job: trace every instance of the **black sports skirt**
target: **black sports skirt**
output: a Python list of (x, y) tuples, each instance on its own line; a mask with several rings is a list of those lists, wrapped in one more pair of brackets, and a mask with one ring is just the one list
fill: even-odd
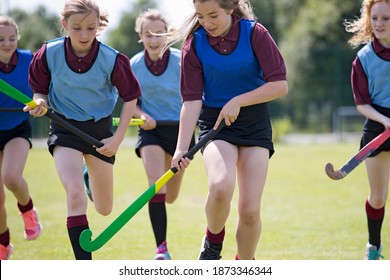
[(13, 129), (0, 131), (0, 151), (3, 151), (6, 144), (11, 140), (15, 138), (23, 138), (27, 140), (28, 141), (30, 145), (30, 149), (32, 148), (32, 144), (31, 140), (32, 136), (32, 128), (29, 120), (26, 120), (14, 128)]
[[(140, 149), (145, 146), (150, 145), (155, 145), (159, 146), (167, 153), (173, 156), (176, 148), (179, 129), (179, 125), (157, 125), (155, 129), (149, 130), (145, 130), (139, 127), (138, 134), (138, 138), (135, 151), (137, 156), (141, 157), (140, 153)], [(193, 136), (191, 141), (190, 148), (192, 148), (195, 144), (195, 137)]]
[[(263, 103), (241, 108), (237, 120), (230, 126), (225, 126), (212, 140), (223, 140), (240, 147), (259, 146), (268, 149), (270, 159), (274, 152), (274, 146), (272, 140), (272, 128), (270, 120), (270, 115), (268, 103)], [(219, 114), (221, 108), (214, 108), (203, 106), (201, 112), (198, 123), (199, 127), (199, 140), (212, 129)], [(202, 148), (202, 152), (207, 145), (207, 144)]]
[[(366, 145), (372, 140), (380, 134), (385, 131), (385, 127), (380, 123), (372, 120), (370, 119), (366, 119), (363, 130), (363, 134), (361, 138), (360, 145), (360, 149), (364, 147)], [(390, 151), (390, 139), (386, 140), (381, 146), (372, 153), (369, 157), (374, 157), (383, 151)], [(390, 117), (390, 108), (387, 108), (372, 104), (373, 107), (379, 112), (384, 115), (388, 117)]]
[[(50, 153), (53, 155), (54, 147), (58, 145), (59, 146), (71, 148), (79, 151), (85, 154), (90, 154), (95, 156), (100, 159), (109, 163), (114, 164), (115, 160), (115, 156), (111, 157), (107, 157), (97, 152), (93, 145), (87, 142), (81, 138), (55, 122), (51, 120), (50, 123), (50, 128), (49, 137), (47, 142)], [(77, 128), (93, 137), (99, 141), (105, 138), (109, 138), (113, 135), (112, 128), (112, 119), (111, 115), (96, 122), (94, 120), (82, 121), (78, 121), (64, 118), (65, 116), (55, 112), (55, 114)]]

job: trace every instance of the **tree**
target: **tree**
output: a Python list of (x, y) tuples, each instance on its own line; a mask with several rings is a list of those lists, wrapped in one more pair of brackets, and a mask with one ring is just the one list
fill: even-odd
[[(130, 11), (123, 12), (121, 18), (119, 26), (108, 34), (108, 45), (109, 45), (128, 56), (130, 58), (139, 52), (143, 50), (143, 45), (137, 41), (140, 39), (138, 35), (135, 31), (135, 23), (136, 19), (140, 13), (148, 9), (157, 8), (156, 1), (152, 0), (138, 0), (138, 2), (132, 5), (132, 10)], [(119, 116), (124, 102), (119, 98), (113, 113), (114, 116)]]
[[(350, 84), (350, 76), (351, 64), (356, 55), (356, 51), (347, 44), (350, 34), (346, 33), (343, 24), (343, 19), (352, 18), (360, 14), (361, 1), (345, 1), (331, 0), (327, 1), (305, 0), (280, 0), (276, 1), (260, 0), (251, 0), (252, 5), (259, 22), (266, 27), (278, 45), (286, 61), (290, 94), (286, 97), (271, 103), (272, 114), (278, 117), (289, 117), (297, 130), (326, 131), (331, 129), (332, 112), (339, 106), (354, 105)], [(9, 13), (18, 23), (21, 33), (20, 48), (26, 48), (35, 51), (47, 40), (61, 36), (58, 26), (60, 23), (58, 15), (48, 13), (44, 6), (39, 6), (33, 13), (29, 14), (22, 10), (15, 9)], [(154, 0), (139, 0), (129, 5), (130, 9), (122, 13), (119, 26), (113, 30), (109, 30), (107, 36), (107, 44), (130, 57), (143, 49), (142, 44), (138, 43), (138, 35), (134, 30), (136, 17), (146, 9), (158, 7), (158, 2)], [(120, 114), (117, 108), (114, 114)], [(181, 48), (179, 43), (176, 47)]]
[(286, 12), (286, 18), (292, 22), (279, 22), (280, 26), (284, 30), (282, 39), (279, 45), (287, 63), (290, 93), (286, 98), (280, 101), (298, 128), (308, 128), (316, 130), (330, 130), (332, 113), (339, 105), (353, 105), (353, 101), (350, 86), (350, 68), (356, 52), (350, 48), (347, 43), (348, 38), (342, 23), (346, 15), (358, 14), (360, 3), (356, 2), (331, 0), (327, 1), (305, 0), (292, 1), (298, 10), (287, 11), (282, 0), (277, 10)]
[(37, 8), (33, 13), (29, 14), (24, 11), (19, 9), (15, 9), (10, 11), (10, 16), (14, 18), (18, 25), (21, 36), (21, 38), (18, 43), (18, 47), (24, 49), (29, 49), (35, 51), (39, 49), (45, 41), (55, 38), (61, 35), (60, 29), (56, 28), (60, 25), (59, 16), (48, 12), (45, 7), (41, 5), (37, 7)]
[(138, 0), (138, 2), (132, 5), (132, 10), (128, 11), (122, 13), (120, 22), (119, 26), (108, 34), (108, 44), (114, 48), (128, 56), (129, 58), (131, 57), (143, 49), (143, 45), (138, 42), (139, 38), (137, 33), (135, 31), (135, 23), (136, 19), (140, 13), (148, 9), (154, 8), (158, 7), (155, 0)]
[(281, 34), (280, 34), (277, 29), (276, 22), (276, 5), (275, 1), (261, 0), (254, 0), (256, 1), (251, 1), (254, 13), (257, 17), (257, 21), (261, 23), (269, 32), (277, 43)]

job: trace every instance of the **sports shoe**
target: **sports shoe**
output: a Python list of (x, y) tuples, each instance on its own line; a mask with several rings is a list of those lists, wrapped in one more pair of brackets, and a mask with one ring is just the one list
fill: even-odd
[(83, 175), (84, 179), (85, 189), (87, 195), (90, 200), (91, 201), (93, 202), (92, 194), (90, 190), (89, 183), (89, 176), (87, 167), (85, 163), (84, 162), (83, 171)]
[(24, 213), (20, 213), (23, 219), (25, 227), (24, 237), (28, 240), (33, 240), (39, 237), (41, 233), (42, 229), (42, 225), (39, 222), (37, 212), (35, 208), (32, 209)]
[(166, 242), (164, 241), (157, 247), (155, 257), (154, 255), (154, 260), (171, 260), (170, 254), (169, 253), (167, 249)]
[(221, 259), (221, 255), (220, 254), (222, 250), (222, 244), (212, 244), (205, 235), (202, 241), (202, 243), (201, 249), (198, 260), (219, 260)]
[(5, 245), (0, 244), (0, 260), (8, 260), (13, 251), (13, 246), (10, 242), (8, 246), (3, 246)]
[(378, 250), (377, 247), (374, 245), (368, 243), (366, 249), (365, 260), (379, 260), (380, 258), (384, 258), (381, 254), (382, 249), (382, 245), (381, 245)]

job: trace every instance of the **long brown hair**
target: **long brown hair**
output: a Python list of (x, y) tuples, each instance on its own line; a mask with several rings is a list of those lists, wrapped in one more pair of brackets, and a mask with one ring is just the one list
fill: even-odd
[(390, 3), (390, 0), (363, 0), (362, 5), (360, 12), (361, 13), (360, 17), (352, 21), (345, 21), (344, 24), (346, 31), (354, 34), (348, 42), (351, 46), (356, 47), (362, 44), (364, 44), (375, 38), (375, 35), (371, 25), (371, 9), (374, 4), (382, 2), (386, 3)]
[[(164, 53), (167, 48), (180, 41), (184, 38), (184, 42), (190, 37), (191, 37), (196, 30), (201, 26), (199, 22), (195, 11), (184, 23), (183, 25), (174, 31), (164, 34), (168, 39), (166, 44), (161, 53)], [(229, 10), (233, 10), (233, 14), (240, 18), (249, 19), (256, 19), (256, 15), (255, 17), (252, 6), (249, 0), (193, 0), (193, 5), (197, 2), (202, 3), (210, 1), (215, 1), (223, 9)]]

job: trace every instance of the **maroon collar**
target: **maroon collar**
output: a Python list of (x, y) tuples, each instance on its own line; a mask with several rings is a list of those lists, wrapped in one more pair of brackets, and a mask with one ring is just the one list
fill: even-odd
[(81, 59), (86, 63), (91, 64), (95, 58), (98, 51), (99, 43), (96, 38), (94, 40), (92, 44), (91, 49), (86, 56), (85, 56), (81, 58), (74, 54), (74, 53), (71, 47), (71, 41), (70, 37), (65, 37), (65, 41), (66, 55), (68, 62), (77, 61)]
[(228, 33), (223, 37), (217, 36), (219, 37), (214, 37), (207, 34), (207, 37), (210, 44), (212, 46), (218, 45), (220, 42), (225, 40), (233, 42), (237, 42), (240, 30), (239, 24), (239, 18), (235, 16), (231, 16), (233, 17), (233, 20), (232, 25)]

